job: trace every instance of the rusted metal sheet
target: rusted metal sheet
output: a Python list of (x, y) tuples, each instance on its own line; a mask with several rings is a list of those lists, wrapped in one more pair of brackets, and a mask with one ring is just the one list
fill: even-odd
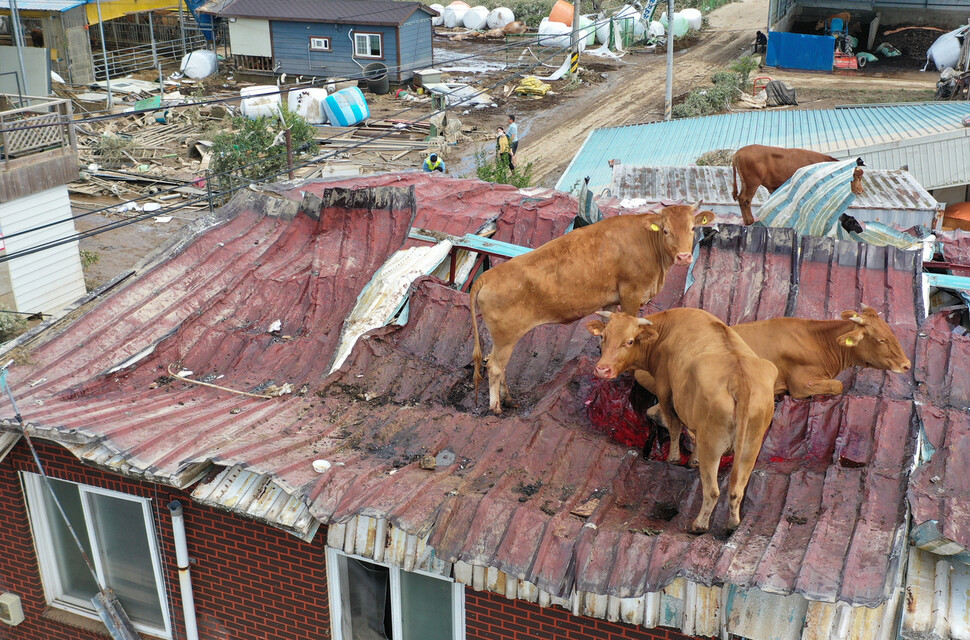
[[(185, 483), (209, 463), (224, 471), (195, 489), (209, 501), (309, 533), (306, 514), (327, 525), (329, 546), (398, 566), (453, 574), (460, 582), (525, 600), (649, 626), (673, 626), (694, 634), (723, 633), (730, 614), (721, 585), (877, 607), (894, 598), (904, 542), (906, 478), (916, 445), (911, 376), (849, 374), (846, 396), (780, 404), (743, 504), (741, 527), (730, 536), (724, 529), (726, 504), (714, 511), (714, 532), (698, 537), (685, 533), (701, 494), (696, 470), (648, 460), (592, 430), (586, 412), (597, 348), (581, 323), (538, 327), (518, 344), (507, 371), (518, 408), (499, 418), (486, 413), (484, 388), (473, 394), (469, 297), (426, 277), (411, 286), (409, 322), (366, 332), (333, 375), (326, 375), (344, 319), (375, 272), (402, 246), (412, 225), (428, 227), (446, 207), (422, 220), (422, 189), (453, 199), (470, 182), (382, 176), (409, 188), (357, 197), (311, 185), (323, 195), (319, 217), (300, 213), (290, 221), (242, 208), (31, 351), (33, 365), (15, 368), (18, 398), (36, 435), (65, 443), (84, 459), (170, 484)], [(844, 308), (873, 305), (900, 331), (908, 350), (915, 344), (919, 299), (914, 290), (918, 261), (901, 252), (815, 239), (796, 240), (789, 231), (721, 226), (702, 240), (690, 290), (683, 294), (684, 275), (671, 279), (662, 304), (700, 306), (733, 323), (790, 314), (833, 318)], [(495, 220), (498, 240), (539, 243), (563, 232), (576, 206), (562, 197), (527, 199), (521, 192), (470, 185), (461, 202), (504, 194), (512, 204), (480, 208)], [(259, 394), (270, 384), (292, 384), (294, 393), (267, 400), (187, 383), (167, 372), (173, 363), (210, 384)], [(480, 228), (486, 219), (469, 216), (444, 230), (457, 235)], [(429, 470), (417, 462), (448, 449), (455, 461)], [(104, 373), (154, 343), (154, 351), (123, 370)], [(845, 613), (836, 626), (867, 628), (860, 617)], [(44, 378), (49, 381), (32, 389), (23, 381)]]

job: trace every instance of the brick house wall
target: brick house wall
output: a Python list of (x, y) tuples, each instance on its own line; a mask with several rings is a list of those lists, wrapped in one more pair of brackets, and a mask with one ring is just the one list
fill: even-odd
[[(164, 570), (174, 639), (185, 637), (171, 520), (167, 504), (178, 499), (183, 505), (199, 634), (202, 640), (314, 640), (331, 637), (326, 570), (325, 533), (322, 528), (309, 544), (281, 530), (193, 502), (189, 494), (163, 485), (133, 480), (85, 466), (61, 446), (37, 440), (35, 444), (49, 476), (151, 499)], [(93, 630), (92, 624), (47, 607), (18, 471), (37, 472), (26, 444), (21, 440), (0, 465), (0, 545), (6, 556), (0, 564), (0, 591), (10, 591), (22, 597), (25, 621), (14, 628), (0, 623), (0, 640), (103, 640), (107, 634)], [(556, 607), (548, 608), (466, 588), (466, 637), (470, 640), (522, 640), (531, 639), (582, 640), (690, 640), (689, 636), (660, 628), (652, 630), (576, 616)]]

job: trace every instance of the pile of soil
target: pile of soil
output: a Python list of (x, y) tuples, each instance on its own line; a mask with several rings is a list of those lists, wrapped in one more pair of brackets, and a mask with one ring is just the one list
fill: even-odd
[(903, 55), (892, 58), (880, 58), (878, 66), (883, 69), (900, 69), (917, 70), (922, 68), (926, 61), (926, 53), (930, 46), (945, 32), (922, 28), (909, 29), (886, 35), (887, 31), (894, 31), (907, 25), (889, 26), (881, 29), (874, 43), (874, 48), (884, 42), (888, 43), (898, 49)]

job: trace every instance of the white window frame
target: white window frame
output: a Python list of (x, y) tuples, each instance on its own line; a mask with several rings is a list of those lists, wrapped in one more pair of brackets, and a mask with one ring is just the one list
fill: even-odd
[(310, 50), (316, 52), (332, 52), (331, 42), (332, 42), (330, 37), (318, 36), (310, 36), (309, 45)]
[[(340, 581), (339, 563), (342, 558), (355, 559), (389, 569), (389, 585), (391, 593), (392, 640), (401, 640), (403, 622), (401, 608), (400, 575), (404, 570), (389, 564), (361, 556), (346, 553), (327, 546), (326, 551), (328, 589), (330, 604), (332, 640), (352, 640), (344, 637), (341, 622), (343, 615), (343, 603), (342, 599), (343, 585)], [(465, 594), (464, 585), (456, 582), (451, 578), (415, 569), (414, 573), (452, 583), (452, 600), (453, 604), (452, 615), (453, 623), (452, 634), (453, 640), (465, 639)]]
[[(28, 504), (29, 519), (44, 591), (49, 606), (65, 610), (77, 615), (101, 621), (92, 603), (66, 594), (57, 570), (54, 546), (49, 534), (51, 529), (41, 501), (52, 499), (41, 475), (21, 471), (21, 481)], [(93, 520), (85, 493), (103, 495), (140, 504), (145, 522), (158, 598), (165, 627), (159, 628), (132, 621), (136, 630), (160, 638), (172, 638), (171, 621), (163, 578), (164, 576), (151, 506), (152, 500), (57, 478), (58, 481), (76, 485), (80, 491), (82, 511), (89, 531)], [(98, 575), (98, 582), (104, 583), (104, 569), (96, 537), (90, 534), (87, 539), (91, 549), (91, 560)]]
[[(384, 59), (383, 40), (383, 34), (371, 32), (367, 32), (365, 33), (354, 33), (354, 57), (360, 58), (377, 59)], [(380, 55), (372, 55), (369, 53), (370, 49), (370, 38), (377, 38), (379, 43)], [(357, 38), (368, 38), (368, 43), (366, 49), (367, 53), (360, 53), (358, 49), (358, 42)]]

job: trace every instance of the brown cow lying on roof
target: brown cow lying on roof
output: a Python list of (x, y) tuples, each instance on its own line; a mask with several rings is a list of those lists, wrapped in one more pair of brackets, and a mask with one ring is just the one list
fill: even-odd
[[(771, 194), (793, 176), (796, 170), (802, 167), (822, 162), (835, 162), (836, 158), (813, 151), (801, 149), (791, 149), (758, 145), (748, 145), (738, 150), (732, 158), (733, 191), (732, 196), (739, 204), (745, 226), (753, 224), (754, 220), (751, 209), (752, 200), (759, 186), (764, 186)], [(738, 176), (742, 185), (738, 190)]]
[(642, 318), (619, 313), (600, 312), (609, 322), (591, 321), (586, 326), (593, 335), (601, 336), (601, 357), (595, 368), (595, 376), (611, 380), (627, 370), (643, 369), (657, 380), (655, 392), (660, 402), (660, 410), (671, 431), (671, 452), (679, 456), (679, 435), (684, 425), (695, 441), (703, 492), (703, 504), (689, 531), (696, 533), (708, 531), (711, 515), (719, 497), (717, 474), (720, 457), (733, 449), (735, 456), (729, 482), (730, 515), (727, 526), (732, 530), (740, 524), (740, 508), (746, 487), (774, 413), (773, 387), (777, 371), (772, 363), (758, 357), (733, 330), (708, 312), (691, 308), (675, 308)]
[(482, 274), (470, 289), (470, 303), (474, 333), (475, 390), (477, 394), (482, 358), (476, 314), (476, 300), (493, 342), (493, 348), (488, 358), (489, 406), (494, 413), (501, 413), (501, 397), (511, 400), (505, 378), (505, 370), (515, 345), (528, 331), (541, 324), (573, 322), (601, 309), (619, 307), (632, 314), (662, 289), (667, 271), (673, 264), (688, 265), (692, 260), (694, 225), (712, 222), (715, 214), (709, 211), (697, 213), (699, 204), (668, 206), (658, 214), (616, 216), (573, 231), (534, 250), (498, 265)]

